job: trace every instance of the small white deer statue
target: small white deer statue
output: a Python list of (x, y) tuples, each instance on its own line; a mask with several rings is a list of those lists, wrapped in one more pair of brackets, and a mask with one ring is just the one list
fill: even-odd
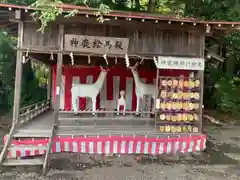
[[(123, 106), (124, 107), (123, 111), (123, 115), (125, 115), (126, 107), (126, 106), (125, 91), (121, 90), (120, 93), (120, 98), (118, 100), (118, 107), (117, 108), (119, 113), (120, 110), (120, 106)], [(118, 116), (120, 114), (118, 113), (117, 113)]]
[(92, 84), (72, 84), (71, 92), (72, 94), (72, 104), (73, 110), (76, 114), (78, 110), (77, 107), (78, 97), (87, 97), (91, 98), (92, 102), (92, 107), (93, 115), (95, 115), (96, 107), (96, 100), (97, 96), (102, 88), (108, 72), (107, 71), (109, 70), (106, 70), (101, 67), (101, 71), (99, 76), (96, 82)]
[[(139, 113), (140, 100), (143, 99), (144, 95), (148, 95), (152, 97), (154, 102), (155, 100), (155, 85), (151, 84), (147, 84), (143, 83), (139, 77), (138, 73), (136, 69), (139, 64), (140, 63), (137, 63), (132, 67), (129, 66), (129, 69), (130, 68), (134, 78), (135, 86), (135, 91), (137, 99), (136, 115), (137, 114)], [(153, 111), (154, 113), (155, 108), (153, 105), (152, 113)]]

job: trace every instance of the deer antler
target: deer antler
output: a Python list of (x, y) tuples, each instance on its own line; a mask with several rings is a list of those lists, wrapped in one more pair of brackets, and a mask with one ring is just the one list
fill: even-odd
[(132, 67), (135, 69), (139, 66), (139, 62), (136, 62), (134, 66)]
[(138, 61), (137, 64), (136, 62), (134, 66), (128, 66), (129, 69), (136, 69), (138, 67), (139, 63)]

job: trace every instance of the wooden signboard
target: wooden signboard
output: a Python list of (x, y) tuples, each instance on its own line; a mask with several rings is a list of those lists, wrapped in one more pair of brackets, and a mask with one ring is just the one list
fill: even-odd
[(66, 34), (65, 37), (65, 42), (64, 49), (68, 51), (88, 53), (105, 54), (103, 53), (110, 54), (126, 54), (128, 51), (129, 40), (128, 38), (124, 38), (104, 37), (94, 36), (80, 35), (76, 35)]
[(204, 70), (205, 62), (206, 61), (202, 58), (195, 58), (177, 57), (169, 57), (159, 56), (158, 59), (157, 67), (160, 69), (170, 69), (193, 70)]

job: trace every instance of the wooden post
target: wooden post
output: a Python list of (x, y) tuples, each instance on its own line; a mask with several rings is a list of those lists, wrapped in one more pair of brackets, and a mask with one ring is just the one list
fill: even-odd
[(60, 25), (59, 30), (59, 49), (60, 53), (57, 54), (57, 64), (56, 81), (56, 100), (54, 106), (54, 121), (55, 125), (57, 123), (58, 125), (58, 120), (60, 104), (60, 95), (62, 76), (62, 71), (63, 59), (63, 55), (62, 51), (63, 51), (64, 30), (64, 26), (62, 25)]
[[(13, 116), (13, 122), (17, 123), (19, 119), (20, 111), (20, 107), (21, 91), (22, 73), (22, 63), (23, 55), (22, 51), (19, 51), (18, 49), (17, 54), (16, 66), (15, 75), (15, 81), (14, 98)], [(18, 47), (22, 47), (23, 41), (23, 22), (19, 22), (18, 29)]]
[[(204, 85), (204, 70), (200, 70), (202, 71), (198, 71), (197, 76), (197, 78), (199, 78), (201, 83), (200, 88), (201, 88), (200, 91), (200, 106), (203, 106)], [(203, 34), (201, 37), (202, 43), (201, 41), (200, 56), (202, 58), (204, 58), (205, 48), (205, 37)], [(204, 108), (200, 107), (200, 113), (199, 111), (200, 117), (199, 132), (202, 133), (203, 129), (202, 129), (203, 113), (203, 109)]]
[[(22, 53), (19, 49), (17, 52), (16, 66), (15, 75), (15, 83), (14, 96), (14, 100), (13, 115), (12, 126), (7, 138), (6, 144), (5, 144), (3, 149), (0, 155), (0, 165), (6, 157), (8, 149), (11, 143), (13, 134), (19, 121), (20, 109), (21, 88), (22, 72), (22, 57), (23, 59)], [(18, 48), (20, 49), (22, 48), (23, 40), (23, 22), (21, 21), (19, 21), (18, 26)]]
[(155, 119), (154, 126), (156, 132), (156, 120), (158, 113), (157, 114), (158, 110), (156, 107), (156, 102), (158, 98), (159, 92), (159, 69), (157, 68), (156, 76), (155, 87), (155, 92), (154, 107), (155, 111), (154, 112), (154, 117)]
[(63, 52), (62, 54), (64, 43), (63, 45), (64, 37), (64, 27), (63, 25), (59, 25), (59, 33), (58, 40), (59, 48), (59, 52), (57, 55), (57, 65), (56, 84), (56, 100), (54, 106), (54, 111), (52, 129), (52, 133), (50, 137), (49, 138), (48, 148), (46, 154), (45, 153), (45, 158), (43, 166), (43, 174), (47, 174), (46, 173), (48, 162), (48, 156), (51, 151), (52, 147), (53, 139), (55, 135), (56, 128), (58, 128), (55, 126), (59, 125), (59, 117), (60, 99), (60, 89), (62, 77), (62, 72), (63, 56)]
[(49, 71), (48, 72), (48, 80), (47, 95), (47, 100), (48, 100), (50, 104), (50, 108), (54, 107), (53, 106), (52, 101), (52, 86), (53, 88), (52, 81), (52, 68), (50, 64), (48, 67)]

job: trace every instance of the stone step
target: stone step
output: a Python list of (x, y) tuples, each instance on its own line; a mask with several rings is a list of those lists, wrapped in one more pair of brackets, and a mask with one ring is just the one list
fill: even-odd
[(224, 155), (229, 157), (230, 158), (235, 160), (240, 161), (240, 153), (224, 153)]
[(44, 157), (37, 157), (39, 158), (29, 159), (7, 159), (1, 164), (4, 166), (28, 166), (39, 165), (43, 165), (44, 161)]
[(51, 130), (33, 130), (35, 129), (30, 130), (26, 129), (27, 130), (21, 129), (23, 130), (17, 130), (16, 133), (13, 134), (14, 139), (15, 138), (26, 137), (36, 138), (37, 137), (50, 137), (51, 135)]
[(83, 117), (68, 117), (66, 118), (60, 118), (60, 125), (80, 125), (84, 126), (95, 125), (132, 125), (141, 125), (150, 124), (154, 124), (154, 119), (148, 118), (141, 118), (123, 117), (118, 117), (114, 118), (110, 117), (89, 118)]
[(148, 125), (143, 126), (139, 125), (135, 125), (131, 126), (132, 125), (127, 125), (117, 126), (117, 127), (112, 125), (104, 126), (98, 125), (100, 126), (74, 126), (68, 125), (64, 126), (58, 126), (58, 129), (59, 131), (64, 130), (74, 130), (85, 131), (89, 131), (89, 132), (98, 130), (115, 131), (131, 131), (138, 130), (136, 131), (152, 130), (153, 132), (154, 128), (152, 126)]

